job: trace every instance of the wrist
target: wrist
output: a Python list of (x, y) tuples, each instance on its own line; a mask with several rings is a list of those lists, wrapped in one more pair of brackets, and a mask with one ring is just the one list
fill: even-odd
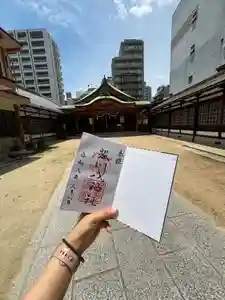
[(56, 249), (54, 253), (52, 258), (55, 259), (57, 259), (60, 266), (65, 267), (66, 267), (72, 276), (74, 272), (75, 272), (80, 264), (80, 259), (68, 246), (63, 243), (61, 243)]
[(82, 247), (82, 242), (77, 238), (72, 237), (74, 236), (69, 235), (66, 240), (72, 245), (70, 246), (74, 246), (72, 247), (77, 251), (79, 255), (82, 255), (83, 254), (85, 250), (83, 246)]

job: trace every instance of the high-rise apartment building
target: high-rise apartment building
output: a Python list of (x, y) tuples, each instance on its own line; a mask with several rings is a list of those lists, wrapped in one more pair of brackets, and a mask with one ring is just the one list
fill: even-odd
[(18, 53), (10, 54), (10, 58), (12, 67), (16, 82), (20, 85), (32, 91), (34, 91), (50, 99), (58, 104), (63, 104), (64, 100), (64, 94), (63, 83), (60, 60), (60, 56), (58, 48), (56, 44), (46, 29), (28, 29), (26, 30), (18, 30), (8, 31), (10, 35), (20, 42), (23, 47), (22, 51)]
[(175, 94), (195, 84), (196, 84), (217, 73), (217, 68), (225, 64), (225, 0), (219, 0), (215, 1), (209, 0), (181, 0), (173, 15), (172, 22), (171, 62), (170, 79), (170, 93)]
[(151, 86), (147, 85), (145, 81), (144, 86), (144, 100), (149, 101), (151, 102), (152, 98), (152, 91)]
[(112, 72), (113, 82), (116, 87), (122, 91), (134, 97), (139, 99), (143, 99), (144, 95), (144, 43), (142, 40), (130, 39), (126, 39), (120, 44), (119, 56), (112, 58)]

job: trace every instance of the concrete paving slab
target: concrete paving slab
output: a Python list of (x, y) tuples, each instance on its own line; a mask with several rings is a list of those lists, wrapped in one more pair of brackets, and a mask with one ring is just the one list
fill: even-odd
[(162, 235), (161, 242), (159, 243), (155, 241), (152, 241), (154, 246), (155, 246), (156, 250), (159, 255), (164, 255), (190, 247), (190, 242), (178, 229), (172, 221), (172, 220), (168, 218), (165, 223), (163, 233)]
[(182, 295), (184, 299), (190, 300), (203, 299), (207, 300), (210, 299), (224, 299), (225, 295), (224, 283), (219, 275), (215, 270), (203, 257), (196, 249), (191, 249), (191, 248), (181, 252), (174, 253), (163, 258), (166, 268), (173, 279), (175, 283)]
[(119, 221), (115, 220), (111, 220), (110, 223), (111, 229), (112, 231), (121, 229), (125, 228), (129, 227), (128, 226)]
[(172, 191), (171, 196), (169, 202), (167, 213), (167, 218), (174, 217), (182, 215), (191, 213), (193, 208), (192, 208), (190, 203), (185, 199), (183, 198), (174, 191)]
[(225, 279), (225, 236), (224, 231), (219, 228), (216, 228), (215, 224), (210, 220), (206, 219), (195, 214), (189, 214), (172, 219), (172, 221), (179, 230), (181, 232), (185, 235), (191, 245), (195, 245), (211, 263)]
[(78, 271), (75, 276), (75, 280), (79, 280), (83, 278), (91, 276), (111, 269), (115, 269), (118, 266), (116, 257), (116, 253), (114, 249), (113, 243), (112, 236), (104, 231), (102, 231), (97, 239), (89, 249), (84, 255), (85, 263), (81, 265)]
[(85, 280), (81, 281), (77, 283), (73, 282), (73, 295), (72, 300), (81, 300), (83, 299), (88, 300), (108, 300), (106, 299), (115, 300), (126, 300), (125, 294), (121, 279), (120, 274), (118, 270), (111, 270), (113, 271), (106, 272), (89, 278)]
[(161, 259), (157, 258), (157, 254), (150, 239), (139, 233), (129, 228), (113, 232), (114, 239), (121, 271), (127, 294), (127, 299), (138, 299), (145, 300), (154, 299), (182, 299), (176, 287), (167, 272)]

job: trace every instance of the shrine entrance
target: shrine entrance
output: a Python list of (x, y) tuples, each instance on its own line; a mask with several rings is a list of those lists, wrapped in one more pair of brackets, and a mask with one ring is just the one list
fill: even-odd
[(98, 116), (94, 118), (94, 125), (95, 131), (96, 133), (111, 132), (116, 132), (121, 130), (119, 130), (121, 127), (120, 119), (120, 115), (118, 112), (117, 114), (111, 115), (112, 114), (107, 114), (103, 116)]

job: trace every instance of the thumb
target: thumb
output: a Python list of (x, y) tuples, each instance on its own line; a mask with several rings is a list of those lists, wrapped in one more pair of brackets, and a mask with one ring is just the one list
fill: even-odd
[(97, 222), (103, 222), (101, 221), (112, 219), (118, 216), (118, 210), (114, 208), (105, 208), (101, 210), (93, 213), (92, 216), (92, 221)]

